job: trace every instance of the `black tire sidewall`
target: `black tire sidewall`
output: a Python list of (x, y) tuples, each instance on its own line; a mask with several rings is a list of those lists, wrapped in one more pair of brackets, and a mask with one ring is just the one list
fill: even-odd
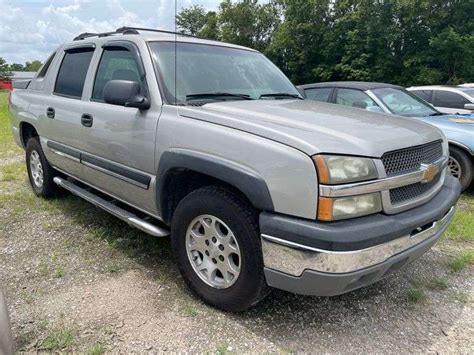
[[(181, 272), (189, 287), (209, 304), (227, 311), (242, 311), (259, 301), (262, 287), (266, 286), (264, 279), (261, 247), (258, 233), (255, 229), (255, 220), (249, 220), (249, 216), (224, 199), (216, 198), (216, 196), (202, 189), (192, 193), (181, 201), (173, 217), (172, 230), (171, 234), (173, 251)], [(231, 286), (225, 289), (216, 289), (204, 283), (194, 271), (188, 258), (185, 245), (187, 229), (192, 220), (201, 215), (214, 215), (223, 221), (232, 231), (239, 245), (241, 256), (241, 269), (238, 280)]]
[(469, 187), (472, 181), (473, 175), (473, 163), (470, 157), (458, 148), (454, 147), (450, 147), (450, 156), (457, 160), (461, 166), (461, 177), (459, 180), (461, 184), (461, 187), (463, 191)]
[[(28, 175), (30, 184), (33, 191), (37, 196), (47, 197), (51, 197), (55, 195), (56, 190), (56, 186), (53, 181), (54, 175), (54, 170), (49, 164), (44, 154), (39, 140), (36, 136), (28, 140), (26, 147), (26, 157), (25, 157), (27, 168)], [(40, 188), (34, 183), (31, 171), (30, 165), (30, 161), (31, 155), (34, 150), (38, 153), (42, 165), (43, 171), (43, 184)]]

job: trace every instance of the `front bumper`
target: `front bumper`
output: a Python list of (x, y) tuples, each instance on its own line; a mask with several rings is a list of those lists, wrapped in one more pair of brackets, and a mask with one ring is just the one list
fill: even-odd
[(377, 281), (419, 257), (435, 243), (447, 228), (454, 214), (454, 206), (460, 194), (460, 186), (458, 180), (447, 176), (443, 187), (433, 199), (424, 205), (396, 215), (387, 216), (381, 214), (332, 223), (321, 223), (268, 214), (262, 214), (260, 218), (260, 227), (262, 235), (262, 246), (267, 284), (273, 287), (301, 294), (328, 296), (344, 293)]

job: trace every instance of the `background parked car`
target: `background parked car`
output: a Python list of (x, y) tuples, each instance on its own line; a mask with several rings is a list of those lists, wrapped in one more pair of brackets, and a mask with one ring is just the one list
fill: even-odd
[(409, 87), (407, 90), (413, 93), (431, 104), (441, 112), (454, 114), (458, 113), (463, 114), (468, 114), (474, 112), (474, 88), (470, 87), (430, 86)]
[(307, 99), (344, 105), (374, 111), (382, 112), (419, 119), (434, 125), (441, 129), (448, 139), (450, 147), (449, 172), (459, 179), (464, 190), (471, 184), (474, 174), (474, 117), (472, 118), (456, 115), (443, 114), (419, 97), (399, 86), (384, 83), (364, 82), (347, 82), (327, 82), (310, 84), (298, 86), (299, 91), (304, 94)]

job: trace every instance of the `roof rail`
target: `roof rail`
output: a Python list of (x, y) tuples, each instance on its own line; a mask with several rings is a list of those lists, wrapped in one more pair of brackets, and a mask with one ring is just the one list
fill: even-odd
[(86, 32), (80, 34), (73, 39), (74, 41), (83, 40), (87, 38), (94, 37), (103, 37), (120, 34), (124, 35), (133, 34), (139, 34), (139, 31), (156, 32), (160, 33), (173, 34), (182, 36), (198, 38), (191, 35), (171, 31), (155, 29), (142, 28), (138, 27), (129, 27), (125, 26), (119, 28), (112, 32), (96, 33), (92, 33)]
[(117, 32), (127, 34), (129, 34), (128, 31), (139, 31), (156, 32), (160, 33), (173, 34), (182, 36), (198, 38), (195, 36), (191, 35), (172, 31), (155, 29), (144, 28), (136, 27), (131, 27), (125, 26), (120, 28), (119, 28), (115, 31)]

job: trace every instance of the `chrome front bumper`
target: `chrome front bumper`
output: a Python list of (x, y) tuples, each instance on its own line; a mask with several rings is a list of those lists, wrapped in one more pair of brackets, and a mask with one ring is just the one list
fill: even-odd
[(264, 234), (261, 235), (264, 264), (266, 268), (290, 275), (295, 276), (300, 276), (306, 270), (310, 270), (327, 273), (349, 273), (373, 266), (384, 262), (396, 255), (408, 250), (409, 249), (432, 238), (439, 238), (448, 226), (454, 215), (455, 207), (453, 206), (449, 210), (442, 218), (428, 225), (418, 227), (409, 234), (385, 243), (364, 249), (347, 251), (332, 251), (319, 249), (306, 246)]

